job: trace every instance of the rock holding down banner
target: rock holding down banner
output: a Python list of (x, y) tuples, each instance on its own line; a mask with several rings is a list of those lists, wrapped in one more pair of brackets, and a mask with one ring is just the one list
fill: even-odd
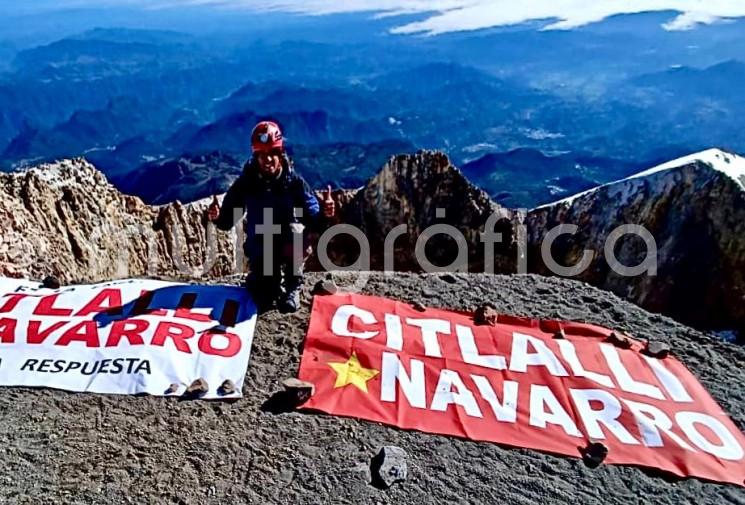
[(315, 298), (299, 374), (300, 379), (314, 383), (317, 390), (305, 407), (333, 414), (361, 418), (405, 428), (545, 451), (578, 458), (592, 442), (602, 442), (609, 450), (605, 463), (637, 465), (659, 469), (680, 476), (691, 476), (745, 486), (745, 437), (683, 364), (672, 356), (660, 360), (643, 354), (640, 342), (632, 342), (630, 349), (611, 337), (611, 330), (592, 325), (557, 321), (541, 321), (500, 316), (495, 326), (475, 326), (472, 314), (432, 309), (421, 312), (404, 303), (374, 297), (347, 294)]
[(39, 283), (0, 277), (0, 386), (42, 386), (81, 392), (161, 395), (182, 393), (195, 379), (205, 379), (210, 389), (202, 398), (219, 398), (218, 388), (227, 379), (237, 386), (231, 397), (239, 397), (248, 365), (256, 317), (256, 308), (245, 290), (237, 287), (188, 285), (148, 280), (122, 280), (102, 284), (70, 286), (54, 290), (40, 287)]

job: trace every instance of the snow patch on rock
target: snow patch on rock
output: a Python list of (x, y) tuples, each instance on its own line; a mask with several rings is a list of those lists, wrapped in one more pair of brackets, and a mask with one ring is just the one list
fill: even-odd
[(604, 187), (614, 186), (619, 184), (644, 178), (666, 171), (694, 164), (698, 162), (706, 164), (712, 169), (722, 173), (730, 178), (745, 191), (745, 158), (719, 149), (710, 149), (662, 164), (624, 179), (604, 184), (558, 201), (537, 207), (538, 209), (560, 205), (570, 205), (579, 198), (593, 193)]
[(630, 177), (631, 178), (645, 177), (662, 171), (676, 168), (691, 164), (699, 161), (709, 165), (713, 169), (723, 173), (732, 179), (745, 189), (745, 158), (717, 149), (711, 149), (706, 151), (687, 156), (658, 166)]

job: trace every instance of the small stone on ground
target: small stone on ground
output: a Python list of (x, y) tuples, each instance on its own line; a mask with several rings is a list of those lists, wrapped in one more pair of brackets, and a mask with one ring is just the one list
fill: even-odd
[(371, 466), (373, 485), (387, 489), (396, 483), (405, 481), (408, 475), (407, 456), (406, 451), (399, 447), (395, 446), (383, 446), (373, 460)]

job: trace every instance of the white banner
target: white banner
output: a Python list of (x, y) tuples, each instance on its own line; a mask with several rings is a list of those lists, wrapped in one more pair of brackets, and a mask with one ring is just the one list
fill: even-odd
[[(180, 395), (195, 379), (203, 378), (210, 389), (202, 398), (240, 397), (249, 359), (256, 319), (256, 308), (246, 290), (236, 287), (190, 285), (148, 280), (123, 280), (100, 284), (63, 287), (57, 290), (41, 288), (39, 283), (0, 277), (0, 386), (42, 386), (80, 392), (123, 394)], [(237, 392), (224, 396), (217, 390), (226, 379), (235, 383)], [(169, 391), (173, 383), (177, 385), (176, 392)]]

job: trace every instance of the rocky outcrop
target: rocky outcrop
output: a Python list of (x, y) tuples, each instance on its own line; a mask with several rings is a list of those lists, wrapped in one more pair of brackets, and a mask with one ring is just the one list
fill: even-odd
[[(611, 291), (652, 311), (664, 313), (692, 325), (718, 329), (745, 328), (745, 159), (719, 150), (709, 150), (656, 167), (626, 179), (605, 185), (567, 199), (531, 211), (526, 222), (529, 233), (528, 266), (531, 272), (547, 275), (554, 273), (541, 256), (540, 247), (550, 230), (561, 224), (576, 224), (576, 233), (563, 235), (555, 241), (552, 254), (556, 262), (564, 266), (578, 265), (586, 249), (588, 260), (585, 269), (572, 277)], [(656, 258), (647, 253), (651, 250), (637, 232), (619, 236), (614, 248), (615, 256), (622, 265), (633, 267), (648, 261), (651, 269), (629, 276), (613, 265), (613, 256), (605, 253), (606, 244), (612, 244), (615, 230), (624, 225), (640, 226), (648, 234), (646, 239), (656, 250)]]
[(139, 198), (120, 194), (95, 167), (80, 158), (43, 165), (23, 172), (0, 175), (0, 275), (18, 277), (41, 278), (52, 273), (64, 282), (75, 281), (85, 282), (145, 275), (178, 278), (225, 275), (234, 271), (234, 234), (216, 233), (213, 226), (205, 226), (204, 212), (210, 200), (183, 205), (179, 202), (159, 207), (146, 206)]
[[(495, 220), (496, 229), (505, 233), (502, 245), (498, 246), (498, 259), (507, 258), (514, 249), (513, 228), (508, 217), (512, 213), (493, 202), (486, 193), (471, 184), (443, 153), (422, 150), (416, 154), (393, 156), (376, 175), (346, 203), (341, 201), (341, 221), (361, 229), (369, 243), (371, 270), (388, 269), (419, 272), (449, 266), (449, 270), (484, 271), (484, 249), (480, 244), (481, 233), (491, 216), (499, 217), (502, 211), (505, 216)], [(359, 256), (359, 246), (356, 239), (341, 237), (332, 242), (330, 256), (343, 264), (352, 264)], [(514, 271), (514, 264), (511, 260), (499, 264), (497, 270), (503, 272)], [(426, 263), (417, 259), (417, 241), (422, 251), (426, 251)], [(388, 254), (389, 264), (385, 265), (386, 247), (393, 253)], [(459, 251), (468, 252), (461, 259), (466, 261), (459, 262)]]
[[(393, 157), (363, 188), (333, 192), (339, 211), (335, 224), (355, 225), (369, 242), (370, 262), (357, 265), (363, 269), (419, 272), (441, 266), (473, 272), (567, 274), (550, 267), (540, 249), (556, 225), (577, 225), (572, 234), (558, 235), (550, 250), (557, 265), (571, 268), (587, 255), (587, 265), (571, 277), (611, 291), (650, 310), (663, 313), (701, 328), (745, 331), (745, 159), (716, 149), (672, 162), (534, 210), (523, 216), (499, 206), (472, 184), (440, 153), (427, 151)], [(217, 277), (244, 270), (236, 233), (218, 232), (204, 220), (209, 199), (187, 204), (175, 203), (153, 208), (115, 190), (95, 168), (83, 160), (70, 160), (42, 166), (24, 172), (0, 175), (0, 275), (40, 278), (53, 273), (65, 281), (91, 281), (143, 275), (191, 279)], [(655, 269), (628, 277), (614, 270), (605, 251), (609, 238), (622, 225), (634, 225), (646, 230), (658, 253), (648, 266)], [(328, 257), (336, 267), (356, 264), (360, 254), (358, 239), (346, 234), (349, 228), (337, 228), (341, 233), (329, 242)], [(647, 258), (647, 244), (636, 235), (622, 235), (615, 246), (615, 256), (622, 265), (637, 266)], [(482, 240), (489, 229), (502, 235), (491, 258)], [(424, 248), (429, 265), (417, 260), (417, 240)], [(310, 270), (321, 270), (324, 266), (316, 256), (307, 263)], [(460, 250), (465, 251), (465, 265), (454, 264)], [(386, 264), (385, 247), (392, 251)]]
[[(372, 270), (384, 269), (384, 240), (395, 227), (405, 224), (406, 233), (394, 242), (395, 270), (422, 271), (424, 266), (415, 257), (416, 240), (432, 225), (448, 224), (462, 232), (468, 253), (468, 268), (470, 272), (492, 271), (496, 273), (519, 272), (569, 276), (613, 292), (649, 310), (671, 315), (686, 323), (705, 328), (745, 330), (745, 160), (721, 150), (709, 150), (656, 167), (626, 179), (601, 186), (553, 204), (536, 208), (523, 216), (498, 206), (474, 186), (441, 153), (425, 152), (392, 158), (368, 185), (339, 201), (343, 222), (361, 227), (370, 243)], [(449, 265), (456, 255), (456, 241), (445, 235), (436, 235), (428, 242), (427, 258), (436, 265)], [(356, 239), (341, 237), (331, 243), (330, 256), (348, 265), (360, 255)], [(502, 234), (502, 241), (495, 245), (493, 263), (486, 264), (482, 232), (492, 229)], [(550, 250), (555, 266), (545, 259), (541, 248), (560, 224), (577, 226), (556, 237)], [(606, 254), (606, 245), (614, 239), (614, 232), (619, 235), (613, 254), (620, 265), (642, 267), (633, 272), (613, 268), (613, 256)], [(646, 238), (656, 249), (656, 257), (647, 254), (649, 249), (637, 230), (646, 230)], [(585, 267), (569, 273), (569, 268), (578, 264), (587, 255)], [(623, 235), (624, 226), (638, 233)], [(437, 208), (444, 209), (444, 218), (437, 217)]]

